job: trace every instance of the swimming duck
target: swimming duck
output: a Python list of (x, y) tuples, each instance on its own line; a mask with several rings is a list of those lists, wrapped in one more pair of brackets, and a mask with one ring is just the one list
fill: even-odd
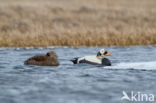
[(111, 66), (111, 63), (109, 59), (105, 58), (105, 56), (113, 56), (106, 51), (106, 50), (102, 49), (99, 51), (98, 52), (96, 56), (92, 56), (78, 57), (74, 58), (69, 61), (71, 61), (75, 64), (84, 63), (95, 65), (102, 65), (107, 66)]
[(26, 65), (33, 65), (46, 66), (58, 66), (59, 64), (59, 63), (57, 59), (58, 57), (56, 53), (52, 51), (48, 52), (47, 54), (43, 56), (35, 56), (30, 58), (23, 63)]

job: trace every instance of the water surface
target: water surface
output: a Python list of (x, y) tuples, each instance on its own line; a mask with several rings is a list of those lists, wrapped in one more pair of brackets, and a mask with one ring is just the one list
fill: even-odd
[[(1, 103), (130, 103), (127, 100), (121, 101), (122, 91), (126, 91), (128, 94), (132, 91), (146, 93), (153, 93), (156, 97), (156, 50), (156, 46), (137, 46), (135, 47), (82, 47), (78, 48), (66, 47), (60, 47), (38, 48), (0, 48), (0, 99)], [(102, 48), (107, 49), (113, 56), (108, 58), (112, 61), (113, 66), (109, 67), (105, 67), (88, 65), (73, 65), (69, 60), (74, 57), (89, 55), (96, 55), (97, 51)], [(22, 63), (31, 56), (43, 54), (51, 50), (55, 51), (59, 56), (60, 66), (56, 67), (46, 66), (26, 66)], [(148, 103), (146, 102), (140, 102), (143, 103)]]

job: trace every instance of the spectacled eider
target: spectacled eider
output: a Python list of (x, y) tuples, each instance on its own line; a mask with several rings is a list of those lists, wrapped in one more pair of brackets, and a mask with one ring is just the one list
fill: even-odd
[(35, 56), (30, 58), (23, 63), (26, 65), (33, 65), (46, 66), (58, 66), (59, 64), (59, 63), (57, 59), (58, 57), (56, 53), (52, 51), (48, 52), (47, 54), (43, 56)]
[(84, 63), (95, 65), (112, 66), (111, 65), (111, 64), (110, 60), (104, 57), (105, 56), (113, 56), (106, 51), (107, 50), (101, 49), (97, 54), (97, 56), (92, 56), (78, 57), (74, 58), (71, 60), (69, 61), (71, 61), (75, 64)]

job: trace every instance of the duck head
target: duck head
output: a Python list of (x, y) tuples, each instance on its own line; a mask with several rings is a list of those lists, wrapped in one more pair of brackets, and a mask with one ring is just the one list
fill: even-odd
[(52, 58), (56, 58), (57, 59), (58, 58), (57, 54), (53, 51), (51, 51), (49, 52), (45, 55)]
[(106, 56), (113, 56), (105, 50), (104, 49), (100, 49), (102, 50), (98, 51), (97, 56), (99, 59), (103, 59), (105, 55)]

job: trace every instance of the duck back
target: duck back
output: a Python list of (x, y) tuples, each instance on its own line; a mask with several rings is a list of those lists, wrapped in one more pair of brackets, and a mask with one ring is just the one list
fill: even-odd
[(30, 58), (23, 63), (26, 65), (33, 65), (46, 66), (58, 66), (59, 64), (56, 58), (49, 57), (45, 56), (35, 56)]

